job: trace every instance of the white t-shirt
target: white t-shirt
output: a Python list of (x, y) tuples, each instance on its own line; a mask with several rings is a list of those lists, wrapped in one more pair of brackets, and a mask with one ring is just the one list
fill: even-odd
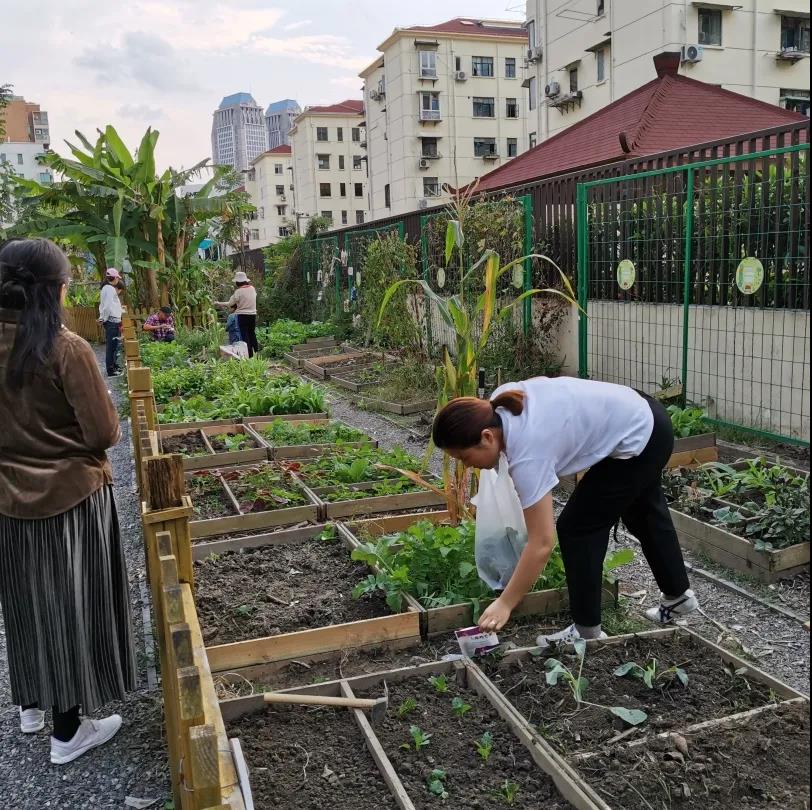
[(580, 472), (606, 458), (631, 458), (640, 454), (650, 439), (653, 429), (653, 415), (649, 403), (631, 388), (614, 384), (569, 377), (552, 378), (538, 377), (526, 381), (504, 384), (495, 391), (491, 398), (510, 390), (520, 390), (525, 394), (524, 409), (520, 415), (514, 416), (504, 408), (497, 409), (502, 420), (509, 471), (523, 508), (528, 508), (538, 502), (558, 484), (559, 476)]

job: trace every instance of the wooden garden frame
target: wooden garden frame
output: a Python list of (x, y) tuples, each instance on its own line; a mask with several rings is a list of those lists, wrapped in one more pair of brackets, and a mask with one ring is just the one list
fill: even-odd
[(718, 461), (719, 456), (715, 433), (710, 432), (698, 435), (675, 439), (674, 446), (671, 456), (666, 466), (669, 470), (679, 467), (694, 466), (705, 463)]
[[(302, 371), (320, 380), (330, 380), (333, 368), (339, 369), (343, 367), (358, 368), (368, 365), (376, 361), (374, 354), (365, 350), (344, 350), (340, 353), (303, 358), (301, 364)], [(362, 358), (370, 358), (357, 363)]]
[(362, 394), (358, 398), (358, 402), (361, 407), (393, 413), (399, 415), (409, 415), (423, 412), (436, 410), (437, 403), (436, 399), (425, 400), (421, 400), (409, 403), (391, 402)]
[[(268, 460), (269, 452), (266, 444), (254, 433), (247, 429), (245, 425), (237, 423), (228, 425), (204, 426), (199, 428), (163, 429), (159, 432), (161, 439), (168, 437), (183, 435), (196, 432), (201, 436), (204, 444), (208, 451), (205, 455), (184, 457), (183, 462), (184, 469), (188, 471), (210, 468), (252, 463)], [(249, 436), (253, 440), (259, 443), (259, 447), (237, 451), (217, 452), (210, 443), (209, 437), (219, 435), (223, 433), (229, 433), (233, 435), (243, 434)]]
[[(399, 512), (411, 509), (444, 505), (446, 501), (444, 497), (430, 490), (422, 490), (390, 495), (372, 495), (368, 497), (351, 500), (329, 501), (324, 498), (342, 487), (330, 486), (313, 488), (308, 485), (308, 489), (318, 501), (323, 519), (335, 519), (380, 513)], [(353, 490), (370, 489), (384, 481), (376, 481), (345, 485)], [(307, 484), (306, 478), (301, 479)], [(412, 519), (419, 519), (415, 515)]]
[[(274, 445), (262, 433), (260, 425), (269, 423), (268, 421), (260, 422), (245, 418), (245, 427), (254, 437), (268, 448), (268, 458), (272, 460), (311, 458), (326, 454), (335, 451), (337, 446), (333, 444), (293, 445)], [(378, 441), (367, 437), (367, 440), (342, 444), (339, 449), (348, 449), (366, 447), (378, 448)], [(302, 418), (294, 421), (314, 425), (344, 424), (336, 420), (332, 420), (328, 418)]]

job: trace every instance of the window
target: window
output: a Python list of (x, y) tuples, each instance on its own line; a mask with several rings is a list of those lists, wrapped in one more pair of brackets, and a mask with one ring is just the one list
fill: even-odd
[(0, 153), (0, 163), (2, 163), (6, 161), (6, 154), (4, 153)]
[(511, 158), (517, 156), (518, 152), (518, 142), (516, 138), (507, 138), (507, 157)]
[(440, 189), (439, 182), (437, 177), (423, 177), (423, 197), (436, 197), (440, 196)]
[(786, 109), (800, 113), (806, 116), (810, 115), (810, 90), (788, 89), (781, 89), (780, 94), (780, 99), (781, 105)]
[(356, 224), (363, 224), (364, 222), (364, 213), (362, 210), (358, 210), (357, 212), (356, 210)]
[(495, 138), (483, 138), (474, 138), (474, 153), (475, 157), (483, 157), (497, 154), (496, 147), (496, 142)]
[(529, 82), (528, 88), (529, 96), (529, 109), (532, 110), (536, 109), (537, 103), (537, 80), (535, 76), (531, 76)]
[(391, 190), (389, 184), (385, 184), (384, 189), (385, 207), (390, 208), (391, 206)]
[(536, 46), (536, 35), (535, 20), (528, 20), (526, 23), (526, 28), (528, 35), (528, 44), (531, 49)]
[(342, 210), (341, 213), (341, 224), (345, 225), (348, 224), (348, 213), (346, 210)]
[(332, 211), (328, 210), (320, 211), (320, 215), (332, 225), (333, 220), (333, 216)]
[(436, 158), (439, 156), (438, 149), (438, 139), (433, 137), (428, 138), (421, 138), (421, 156), (427, 158)]
[(418, 50), (419, 58), (419, 72), (420, 78), (426, 78), (433, 79), (437, 78), (436, 59), (436, 51), (432, 50)]
[(494, 77), (494, 62), (493, 57), (473, 56), (472, 59), (472, 75), (475, 77)]
[(330, 154), (317, 154), (318, 169), (323, 170), (330, 170)]
[(495, 116), (495, 99), (492, 97), (473, 97), (473, 117), (479, 117), (477, 118), (487, 117), (491, 118)]
[(17, 164), (22, 166), (24, 162), (24, 158), (22, 153), (18, 153), (17, 156)]
[(284, 216), (286, 213), (286, 206), (284, 205), (278, 205), (277, 207), (276, 205), (277, 215), (280, 216)]
[(338, 126), (337, 131), (337, 139), (339, 142), (343, 142), (343, 128)]
[(262, 206), (257, 209), (257, 218), (262, 219), (265, 217), (265, 210)]
[(316, 135), (317, 141), (324, 142), (328, 141), (328, 127), (316, 127)]
[[(49, 184), (51, 181), (51, 175), (47, 172), (39, 172), (39, 180), (40, 184)], [(808, 102), (807, 107), (808, 109)]]
[(516, 59), (512, 57), (506, 57), (505, 60), (505, 78), (516, 78)]
[(354, 195), (357, 199), (363, 197), (363, 183), (358, 182), (353, 184), (354, 186)]
[(535, 147), (537, 142), (537, 136), (535, 132), (531, 132), (529, 135), (529, 148), (531, 149)]
[(569, 88), (571, 93), (574, 93), (578, 91), (578, 66), (569, 69)]
[(781, 50), (795, 50), (807, 53), (810, 52), (810, 20), (797, 17), (781, 16)]
[(360, 128), (354, 126), (351, 131), (351, 137), (353, 142), (360, 142)]
[(462, 60), (460, 56), (456, 56), (455, 59), (455, 70), (457, 71), (461, 71), (462, 69)]
[(260, 237), (259, 234), (259, 230), (255, 229), (251, 229), (250, 232), (250, 239), (253, 240), (258, 241)]
[(698, 12), (698, 35), (699, 43), (703, 45), (712, 45), (721, 46), (722, 42), (722, 11), (717, 9), (700, 8)]
[(275, 175), (282, 175), (283, 173), (283, 164), (278, 163), (274, 165), (274, 171)]
[(289, 236), (291, 232), (289, 228), (285, 226), (280, 226), (278, 229), (278, 235), (281, 237), (285, 237)]
[(276, 185), (275, 188), (275, 192), (277, 196), (284, 196), (285, 194), (285, 190), (284, 185)]
[(605, 0), (597, 0), (597, 16), (599, 17), (604, 16), (605, 12)]
[(345, 156), (343, 155), (339, 155), (338, 160), (338, 166), (339, 170), (344, 170), (345, 168)]
[(353, 170), (362, 170), (363, 166), (362, 165), (362, 156), (353, 155)]
[(343, 183), (340, 183), (340, 195), (341, 197), (345, 197), (347, 196), (346, 183), (341, 182)]
[(506, 118), (519, 118), (518, 102), (516, 98), (506, 98)]
[(440, 110), (439, 93), (433, 92), (422, 92), (420, 95), (420, 120), (429, 120), (440, 121)]
[(606, 78), (606, 72), (605, 68), (606, 62), (606, 49), (602, 48), (596, 51), (596, 66), (597, 82), (603, 82)]
[(331, 183), (319, 183), (319, 193), (320, 197), (331, 197)]

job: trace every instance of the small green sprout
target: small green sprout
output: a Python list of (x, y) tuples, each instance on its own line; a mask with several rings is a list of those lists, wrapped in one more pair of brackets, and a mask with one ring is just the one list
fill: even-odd
[(683, 686), (687, 686), (689, 679), (685, 670), (678, 666), (673, 666), (658, 673), (658, 663), (656, 659), (652, 659), (645, 667), (643, 667), (634, 662), (627, 662), (618, 667), (614, 672), (616, 676), (621, 677), (630, 676), (642, 681), (650, 689), (654, 689), (657, 681), (661, 679), (674, 678), (678, 679)]
[(428, 679), (430, 683), (438, 693), (447, 693), (449, 690), (448, 680), (446, 675), (442, 674), (443, 675), (433, 676)]
[(411, 725), (409, 732), (413, 742), (411, 743), (403, 743), (400, 747), (405, 750), (414, 750), (418, 752), (429, 744), (432, 735), (425, 733), (416, 725)]
[(506, 779), (500, 788), (499, 795), (504, 801), (506, 805), (513, 806), (515, 802), (519, 789), (519, 785)]
[(477, 742), (477, 752), (483, 761), (487, 763), (491, 755), (494, 741), (491, 732), (486, 731)]
[(252, 605), (244, 604), (237, 607), (235, 611), (236, 614), (244, 618), (248, 618), (252, 616), (254, 612), (254, 606)]
[(460, 697), (455, 697), (452, 701), (451, 706), (454, 713), (458, 718), (462, 718), (473, 708)]
[(397, 715), (399, 719), (404, 719), (417, 708), (417, 701), (413, 698), (406, 698), (400, 705), (397, 710)]
[(446, 777), (446, 771), (439, 769), (433, 769), (426, 779), (429, 791), (433, 794), (438, 796), (443, 799), (447, 799), (449, 795), (445, 788), (444, 781)]

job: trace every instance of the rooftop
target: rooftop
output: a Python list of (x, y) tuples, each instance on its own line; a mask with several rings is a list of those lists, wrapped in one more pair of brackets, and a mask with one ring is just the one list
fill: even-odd
[(233, 106), (243, 105), (258, 106), (257, 103), (251, 94), (246, 92), (238, 92), (224, 97), (220, 103), (218, 109), (224, 109)]
[(269, 104), (266, 110), (266, 115), (287, 111), (292, 111), (299, 112), (301, 109), (297, 101), (290, 99), (283, 99)]
[(264, 152), (259, 155), (250, 162), (252, 166), (264, 158), (268, 157), (288, 155), (292, 155), (292, 149), (290, 145), (280, 145)]
[(331, 105), (321, 106), (310, 106), (306, 107), (303, 114), (334, 114), (357, 115), (363, 115), (364, 111), (364, 104), (362, 100), (349, 99)]
[(517, 22), (498, 20), (485, 20), (474, 18), (459, 17), (431, 26), (412, 26), (394, 29), (398, 33), (410, 32), (444, 34), (458, 34), (476, 36), (507, 36), (527, 40), (527, 32), (523, 25)]

